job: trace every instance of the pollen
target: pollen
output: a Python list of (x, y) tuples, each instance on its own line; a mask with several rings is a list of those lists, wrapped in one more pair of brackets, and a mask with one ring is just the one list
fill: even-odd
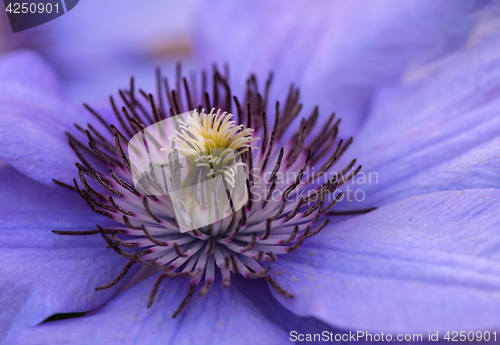
[[(224, 179), (233, 187), (235, 186), (235, 180), (236, 168), (239, 166), (247, 166), (239, 158), (242, 154), (250, 149), (259, 147), (253, 147), (249, 144), (258, 138), (252, 137), (253, 128), (246, 128), (242, 125), (236, 125), (236, 122), (232, 120), (233, 114), (225, 112), (221, 112), (221, 108), (216, 111), (214, 107), (207, 115), (203, 108), (200, 113), (196, 109), (190, 114), (188, 114), (185, 120), (179, 119), (179, 128), (170, 139), (175, 143), (175, 147), (180, 154), (191, 161), (195, 167), (205, 167), (209, 169), (207, 176), (214, 177), (220, 175), (224, 175)], [(160, 148), (163, 151), (172, 151), (171, 147)]]
[(214, 149), (221, 148), (225, 148), (235, 150), (243, 150), (239, 153), (246, 151), (250, 146), (249, 144), (252, 139), (251, 134), (254, 130), (250, 128), (245, 129), (243, 125), (236, 125), (236, 122), (231, 120), (232, 114), (225, 112), (221, 113), (220, 108), (216, 113), (214, 108), (206, 115), (203, 109), (200, 114), (196, 109), (192, 115), (188, 115), (187, 120), (182, 122), (180, 126), (183, 130), (182, 132), (176, 131), (176, 135), (172, 138), (183, 150), (178, 150), (186, 155), (198, 154), (200, 156), (212, 153)]

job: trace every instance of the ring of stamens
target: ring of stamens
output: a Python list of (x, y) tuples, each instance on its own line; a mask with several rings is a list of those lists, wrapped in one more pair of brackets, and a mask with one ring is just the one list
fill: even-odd
[[(204, 286), (197, 291), (200, 296), (206, 294), (214, 283), (218, 271), (225, 286), (229, 286), (231, 274), (239, 274), (250, 279), (264, 278), (277, 292), (289, 298), (294, 297), (278, 285), (269, 274), (270, 267), (265, 262), (275, 262), (280, 255), (295, 252), (306, 239), (318, 234), (328, 223), (327, 215), (344, 214), (330, 210), (342, 198), (342, 192), (335, 194), (337, 188), (351, 179), (359, 172), (361, 166), (355, 167), (355, 160), (337, 173), (328, 173), (352, 143), (352, 138), (346, 141), (338, 138), (338, 121), (333, 113), (318, 133), (312, 134), (318, 118), (318, 108), (303, 120), (294, 134), (291, 125), (301, 112), (298, 90), (292, 85), (283, 107), (276, 101), (273, 128), (269, 129), (267, 114), (268, 97), (272, 74), (266, 82), (264, 92), (259, 92), (255, 75), (248, 80), (246, 93), (242, 102), (232, 95), (226, 77), (215, 68), (212, 80), (212, 96), (206, 90), (206, 73), (202, 73), (201, 95), (196, 94), (196, 85), (182, 78), (179, 64), (177, 71), (175, 89), (171, 91), (168, 81), (157, 71), (157, 98), (140, 90), (137, 95), (132, 77), (129, 90), (120, 90), (119, 94), (123, 105), (120, 109), (116, 100), (110, 96), (110, 103), (116, 117), (115, 124), (111, 124), (89, 106), (84, 105), (109, 132), (103, 133), (89, 124), (88, 129), (75, 125), (81, 136), (67, 133), (69, 143), (78, 158), (78, 177), (70, 184), (55, 180), (57, 184), (75, 191), (84, 199), (92, 210), (123, 225), (114, 229), (97, 225), (97, 229), (78, 231), (53, 230), (57, 235), (101, 235), (109, 247), (129, 261), (114, 280), (96, 290), (107, 289), (119, 283), (133, 265), (137, 264), (157, 269), (160, 273), (152, 289), (147, 307), (151, 307), (159, 287), (165, 278), (186, 277), (190, 279), (190, 287), (186, 296), (172, 317), (176, 317), (185, 307), (203, 278)], [(187, 109), (195, 111), (172, 138), (181, 154), (192, 158), (196, 165), (207, 167), (211, 175), (223, 174), (225, 182), (234, 187), (233, 167), (242, 166), (246, 175), (243, 183), (249, 194), (248, 202), (231, 216), (204, 228), (181, 233), (168, 194), (143, 193), (161, 188), (153, 178), (142, 179), (142, 192), (132, 183), (133, 167), (127, 155), (127, 146), (131, 138), (148, 126), (183, 112)], [(258, 152), (254, 153), (250, 144), (254, 133), (261, 138)], [(286, 183), (279, 180), (279, 174), (294, 171), (294, 178)], [(233, 104), (236, 108), (236, 121), (231, 114)], [(315, 173), (304, 175), (310, 168), (315, 168)], [(361, 213), (373, 210), (367, 209), (351, 212)], [(292, 200), (293, 193), (303, 195)], [(279, 199), (272, 197), (278, 192)], [(203, 109), (211, 109), (206, 114)], [(84, 145), (83, 138), (89, 141)]]

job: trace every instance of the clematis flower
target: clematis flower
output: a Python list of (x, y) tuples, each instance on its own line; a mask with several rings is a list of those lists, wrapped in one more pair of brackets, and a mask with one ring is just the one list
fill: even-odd
[[(62, 230), (52, 231), (59, 235), (102, 235), (103, 241), (127, 261), (115, 279), (93, 287), (95, 291), (105, 290), (115, 294), (117, 288), (137, 289), (139, 281), (159, 271), (159, 275), (150, 287), (149, 298), (145, 309), (158, 307), (153, 302), (165, 278), (190, 277), (189, 288), (173, 313), (173, 318), (179, 317), (181, 325), (191, 327), (182, 320), (193, 317), (188, 304), (203, 277), (205, 283), (198, 294), (232, 299), (221, 290), (230, 286), (232, 277), (240, 275), (249, 280), (261, 278), (286, 298), (294, 298), (274, 281), (266, 264), (277, 260), (279, 256), (298, 250), (304, 241), (318, 234), (329, 222), (323, 218), (343, 194), (332, 195), (336, 188), (347, 182), (359, 171), (359, 167), (353, 170), (354, 161), (342, 170), (341, 174), (328, 175), (326, 182), (315, 183), (314, 179), (325, 175), (338, 158), (344, 154), (352, 141), (336, 140), (339, 122), (331, 116), (322, 131), (311, 140), (307, 137), (319, 117), (316, 108), (299, 128), (288, 128), (301, 109), (297, 90), (293, 89), (283, 106), (276, 103), (275, 121), (271, 131), (266, 114), (267, 95), (262, 97), (254, 83), (245, 96), (245, 111), (235, 95), (238, 120), (244, 124), (236, 126), (230, 114), (212, 111), (206, 115), (200, 104), (173, 136), (180, 154), (195, 152), (196, 169), (187, 174), (201, 180), (210, 166), (210, 175), (224, 171), (226, 182), (237, 189), (228, 195), (231, 215), (206, 226), (199, 226), (186, 233), (180, 226), (181, 220), (172, 208), (173, 196), (149, 194), (151, 189), (162, 190), (155, 176), (146, 177), (146, 183), (135, 189), (130, 179), (138, 173), (130, 154), (136, 149), (132, 136), (148, 123), (160, 126), (162, 131), (171, 130), (161, 122), (167, 121), (164, 102), (168, 100), (171, 118), (181, 113), (183, 107), (192, 108), (197, 98), (194, 85), (189, 86), (184, 78), (186, 94), (185, 100), (173, 89), (167, 99), (156, 103), (152, 95), (143, 94), (150, 103), (150, 112), (144, 109), (145, 103), (135, 97), (133, 79), (129, 90), (120, 91), (123, 105), (123, 115), (118, 112), (117, 102), (111, 97), (111, 107), (115, 112), (119, 125), (107, 125), (106, 115), (101, 116), (88, 106), (88, 110), (97, 119), (86, 130), (76, 124), (80, 137), (90, 140), (88, 150), (71, 130), (66, 133), (70, 148), (78, 161), (73, 186), (53, 178), (56, 184), (77, 193), (101, 219), (96, 221), (97, 230), (73, 230), (82, 224), (62, 225)], [(202, 86), (200, 101), (205, 106), (230, 111), (233, 98), (225, 77), (215, 71), (212, 98)], [(28, 75), (40, 73), (45, 67), (29, 52), (4, 57), (5, 67), (13, 62), (35, 67)], [(237, 162), (229, 168), (244, 166), (246, 171), (226, 175), (223, 164), (243, 155), (244, 162)], [(208, 190), (202, 191), (204, 203), (212, 204), (217, 213), (225, 213), (226, 205), (213, 200)], [(264, 340), (278, 339), (291, 330), (289, 324), (262, 335)], [(154, 141), (162, 151), (170, 146), (160, 143), (167, 134), (161, 134), (149, 141), (148, 155), (152, 155)], [(254, 130), (262, 139), (259, 152), (253, 155), (250, 144)], [(266, 287), (240, 281), (237, 286), (258, 290)], [(235, 207), (241, 189), (248, 194), (242, 205)], [(320, 170), (303, 178), (309, 164), (317, 166)], [(314, 329), (319, 329), (323, 324), (313, 319), (304, 322)], [(278, 175), (290, 172), (295, 174), (289, 181), (279, 181)], [(286, 319), (296, 318), (295, 328), (303, 322), (279, 307)], [(170, 169), (177, 169), (174, 162), (176, 151), (168, 155)], [(43, 82), (49, 81), (44, 90), (50, 87), (50, 72), (45, 70)], [(52, 100), (60, 106), (65, 104), (54, 92)], [(292, 191), (309, 191), (292, 199)], [(16, 76), (8, 85), (15, 85), (21, 76)], [(112, 136), (99, 130), (104, 124)], [(11, 159), (15, 165), (15, 152), (11, 151)], [(118, 265), (108, 263), (106, 271)], [(213, 312), (228, 312), (217, 307)], [(38, 88), (34, 82), (28, 88)], [(102, 277), (111, 278), (107, 271)], [(201, 299), (204, 305), (211, 300)], [(134, 264), (142, 266), (138, 272)], [(237, 340), (232, 334), (229, 341)], [(226, 153), (229, 148), (236, 153)], [(129, 144), (125, 149), (121, 142)], [(43, 108), (37, 112), (43, 115)], [(180, 74), (176, 84), (180, 84)], [(253, 166), (260, 168), (255, 172)]]
[(190, 21), (194, 2), (190, 0), (179, 2), (143, 2), (135, 0), (123, 0), (118, 7), (114, 2), (104, 2), (93, 0), (79, 1), (75, 9), (54, 20), (37, 27), (12, 34), (6, 11), (0, 14), (0, 53), (17, 49), (31, 49), (40, 53), (58, 73), (63, 81), (66, 95), (72, 100), (80, 102), (84, 99), (88, 101), (99, 101), (102, 95), (120, 87), (124, 76), (133, 75), (141, 81), (144, 87), (148, 86), (151, 65), (161, 64), (167, 72), (174, 70), (176, 60), (181, 59), (186, 66), (192, 64), (192, 35)]
[[(91, 191), (82, 184), (78, 172), (91, 173), (85, 165), (75, 169), (74, 164), (79, 157), (67, 142), (64, 132), (76, 133), (70, 124), (90, 124), (91, 137), (103, 147), (97, 132), (109, 139), (114, 137), (92, 113), (77, 110), (64, 98), (53, 72), (35, 54), (24, 52), (6, 55), (0, 60), (1, 116), (1, 155), (12, 167), (2, 167), (2, 289), (2, 327), (5, 344), (104, 343), (272, 343), (288, 343), (291, 330), (303, 334), (327, 331), (343, 335), (336, 328), (396, 333), (421, 332), (454, 330), (495, 330), (498, 326), (498, 225), (497, 156), (499, 125), (496, 117), (498, 105), (494, 97), (498, 83), (496, 72), (500, 58), (492, 48), (498, 46), (498, 37), (492, 35), (415, 71), (414, 79), (406, 85), (395, 85), (379, 92), (365, 124), (346, 153), (364, 165), (363, 170), (377, 172), (380, 181), (365, 188), (367, 199), (356, 203), (356, 207), (383, 206), (368, 214), (326, 226), (317, 236), (308, 238), (293, 252), (264, 265), (279, 288), (275, 289), (263, 279), (255, 280), (233, 276), (229, 287), (223, 289), (221, 275), (217, 277), (204, 297), (194, 296), (176, 318), (172, 318), (184, 303), (191, 281), (182, 277), (161, 281), (150, 309), (147, 305), (160, 272), (133, 267), (114, 285), (97, 292), (94, 288), (109, 284), (128, 262), (111, 250), (118, 245), (116, 240), (108, 242), (112, 249), (105, 249), (101, 235), (118, 226), (115, 219), (91, 211), (88, 204)], [(78, 188), (85, 201), (73, 191), (54, 188), (52, 179), (69, 183), (75, 175), (79, 181)], [(91, 311), (82, 317), (38, 324), (52, 314)], [(91, 236), (57, 236), (49, 230), (76, 231), (93, 229), (100, 224), (99, 232)], [(292, 123), (289, 138), (302, 142), (301, 127)], [(102, 121), (119, 123), (112, 111), (101, 110)], [(124, 97), (136, 111), (130, 87)], [(328, 113), (317, 117), (317, 123), (328, 123)], [(232, 263), (223, 262), (220, 269), (230, 269)], [(307, 153), (299, 157), (285, 157), (306, 161)], [(135, 214), (148, 213), (144, 205)], [(74, 133), (73, 146), (81, 149)], [(250, 235), (244, 248), (248, 248), (253, 241)], [(99, 158), (92, 166), (105, 163)], [(464, 170), (472, 177), (464, 179)]]

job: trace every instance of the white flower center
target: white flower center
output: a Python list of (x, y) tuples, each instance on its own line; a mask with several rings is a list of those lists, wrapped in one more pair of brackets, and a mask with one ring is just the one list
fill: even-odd
[[(236, 122), (231, 120), (232, 114), (225, 112), (221, 113), (220, 108), (217, 112), (213, 109), (207, 114), (202, 110), (200, 114), (196, 109), (192, 114), (188, 115), (185, 121), (179, 120), (180, 128), (170, 139), (174, 142), (179, 153), (194, 163), (193, 166), (201, 167), (205, 167), (209, 170), (207, 176), (211, 176), (224, 175), (224, 179), (234, 188), (235, 182), (234, 177), (236, 173), (236, 167), (246, 165), (237, 158), (242, 154), (252, 148), (250, 144), (251, 141), (259, 138), (253, 138), (251, 134), (254, 130), (250, 128), (245, 129), (243, 125), (236, 125)], [(171, 148), (162, 148), (161, 151), (171, 151)]]

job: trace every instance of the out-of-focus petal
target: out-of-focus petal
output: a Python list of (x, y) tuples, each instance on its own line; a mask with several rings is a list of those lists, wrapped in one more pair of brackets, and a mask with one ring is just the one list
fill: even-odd
[(55, 313), (80, 312), (96, 308), (108, 300), (119, 291), (130, 276), (111, 289), (96, 292), (94, 288), (111, 282), (125, 265), (126, 260), (105, 247), (104, 241), (99, 235), (89, 236), (64, 236), (56, 235), (50, 230), (86, 230), (95, 229), (98, 223), (108, 227), (110, 222), (91, 212), (88, 207), (76, 194), (62, 190), (56, 190), (29, 179), (10, 167), (3, 167), (0, 171), (0, 292), (0, 343), (11, 344), (9, 340), (29, 328), (34, 326)]
[(34, 36), (44, 43), (32, 47), (44, 55), (52, 66), (60, 73), (65, 85), (69, 98), (77, 102), (97, 102), (126, 84), (130, 76), (134, 75), (144, 90), (154, 90), (154, 66), (160, 64), (166, 72), (174, 71), (176, 60), (181, 59), (186, 66), (192, 64), (192, 50), (191, 31), (194, 26), (191, 12), (195, 1), (190, 0), (178, 1), (160, 1), (146, 2), (138, 0), (122, 0), (119, 4), (97, 0), (86, 0), (78, 3), (74, 10), (55, 20), (30, 30)]
[(85, 123), (89, 121), (90, 116), (82, 111), (78, 111), (64, 99), (56, 76), (50, 67), (35, 53), (28, 51), (20, 51), (3, 55), (0, 60), (0, 157), (24, 174), (35, 180), (47, 184), (53, 184), (52, 178), (69, 182), (75, 170), (74, 164), (76, 157), (69, 145), (64, 132), (70, 131), (73, 123)]
[(395, 1), (372, 2), (354, 1), (310, 1), (304, 2), (274, 1), (236, 2), (232, 1), (206, 2), (199, 12), (201, 18), (207, 18), (206, 24), (202, 20), (198, 26), (197, 45), (199, 59), (207, 64), (228, 61), (231, 67), (234, 83), (245, 79), (250, 72), (257, 72), (260, 77), (272, 70), (276, 72), (279, 93), (282, 98), (287, 89), (286, 84), (294, 81), (300, 87), (307, 108), (318, 104), (323, 112), (335, 111), (344, 118), (343, 133), (352, 133), (367, 115), (374, 92), (381, 86), (399, 81), (408, 66), (431, 60), (456, 49), (464, 43), (472, 27), (474, 18), (471, 13), (483, 5), (485, 1)]
[(61, 95), (61, 85), (55, 72), (48, 66), (46, 62), (42, 59), (34, 52), (25, 50), (9, 53), (2, 56), (0, 62), (0, 80), (3, 88), (7, 88), (7, 84), (20, 92), (25, 92), (29, 90), (21, 89), (21, 87), (42, 91), (56, 95)]
[(500, 190), (491, 189), (433, 193), (404, 200), (381, 208), (369, 214), (349, 220), (326, 229), (316, 237), (306, 240), (301, 248), (288, 257), (288, 261), (279, 260), (272, 265), (273, 272), (277, 272), (276, 280), (286, 289), (295, 295), (295, 299), (287, 299), (275, 293), (279, 301), (298, 315), (313, 316), (337, 327), (357, 330), (399, 332), (439, 330), (478, 330), (497, 329), (500, 325), (500, 236), (498, 230), (500, 223)]
[[(366, 204), (378, 206), (416, 195), (445, 190), (457, 190), (477, 188), (499, 188), (500, 161), (496, 158), (500, 155), (500, 100), (500, 53), (500, 37), (493, 37), (479, 44), (461, 50), (431, 65), (415, 70), (406, 85), (387, 89), (380, 93), (369, 120), (355, 138), (355, 142), (350, 151), (364, 167), (359, 178), (361, 184), (350, 188), (363, 188), (366, 192)], [(351, 208), (359, 206), (354, 203)]]
[(279, 304), (270, 293), (265, 281), (255, 281), (236, 278), (233, 285), (228, 288), (221, 288), (222, 282), (217, 278), (208, 295), (202, 297), (194, 295), (184, 311), (174, 320), (172, 316), (186, 294), (190, 283), (187, 279), (177, 278), (164, 280), (154, 303), (150, 309), (146, 308), (149, 292), (154, 284), (156, 277), (152, 277), (121, 294), (104, 306), (78, 319), (70, 319), (43, 324), (37, 327), (22, 340), (23, 345), (44, 343), (54, 345), (65, 344), (84, 345), (142, 344), (146, 345), (155, 344), (286, 344), (290, 343), (290, 331), (305, 333), (337, 332), (330, 327), (315, 319), (298, 317)]

